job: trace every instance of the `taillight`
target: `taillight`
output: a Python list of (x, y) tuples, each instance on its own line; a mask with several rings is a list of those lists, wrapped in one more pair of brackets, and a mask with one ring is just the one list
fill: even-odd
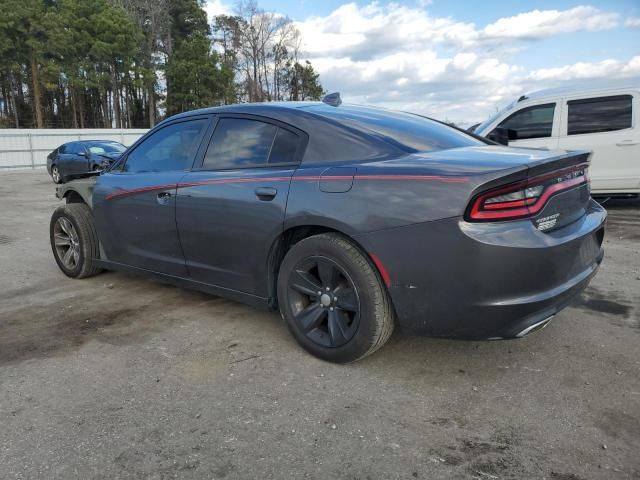
[(484, 192), (477, 196), (472, 202), (467, 215), (467, 220), (474, 221), (494, 221), (518, 219), (536, 215), (546, 204), (553, 195), (572, 188), (589, 182), (587, 165), (584, 164), (539, 176)]

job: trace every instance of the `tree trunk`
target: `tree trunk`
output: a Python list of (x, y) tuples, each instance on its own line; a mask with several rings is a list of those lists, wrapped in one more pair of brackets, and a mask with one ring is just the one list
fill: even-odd
[(103, 124), (104, 128), (111, 128), (112, 126), (109, 122), (109, 104), (108, 106), (109, 101), (108, 99), (109, 95), (108, 91), (105, 91), (102, 100), (103, 120)]
[(121, 113), (120, 96), (120, 92), (117, 81), (117, 75), (116, 70), (114, 65), (111, 68), (112, 89), (113, 95), (113, 111), (115, 122), (115, 127), (119, 129), (122, 126), (121, 121)]
[[(153, 128), (155, 124), (156, 116), (155, 91), (154, 86), (155, 80), (153, 72), (152, 52), (153, 52), (154, 43), (156, 36), (156, 32), (152, 29), (148, 36), (148, 41), (147, 41), (144, 64), (145, 68), (144, 81), (148, 99), (147, 100), (147, 105), (149, 121), (149, 127)], [(169, 32), (169, 50), (171, 50), (171, 38)]]
[(34, 55), (32, 53), (31, 62), (32, 95), (33, 107), (35, 123), (36, 128), (43, 128), (43, 121), (41, 99), (41, 94), (39, 81), (39, 77), (38, 66)]
[(149, 126), (151, 129), (155, 124), (156, 109), (155, 104), (155, 93), (153, 85), (153, 80), (148, 87), (148, 97), (147, 104), (148, 108)]
[(132, 118), (130, 104), (130, 98), (131, 98), (129, 86), (124, 88), (125, 96), (125, 103), (126, 113), (127, 123), (126, 128), (131, 128), (132, 122)]
[(73, 87), (69, 86), (69, 99), (72, 109), (72, 128), (78, 128), (77, 113), (77, 104), (76, 93)]
[(77, 99), (79, 114), (80, 128), (85, 128), (84, 115), (85, 117), (84, 104), (84, 88), (81, 93), (77, 95)]
[(15, 84), (13, 72), (10, 71), (8, 74), (9, 84), (9, 98), (11, 109), (13, 112), (15, 124), (15, 128), (20, 128), (19, 118), (19, 114), (16, 102), (14, 91), (14, 86)]
[[(254, 48), (253, 59), (253, 75), (252, 88), (250, 91), (250, 102), (259, 101), (257, 97), (258, 87), (257, 89), (258, 79), (258, 67), (257, 63), (258, 61), (257, 57), (257, 53)], [(253, 96), (251, 91), (251, 90), (253, 90)]]

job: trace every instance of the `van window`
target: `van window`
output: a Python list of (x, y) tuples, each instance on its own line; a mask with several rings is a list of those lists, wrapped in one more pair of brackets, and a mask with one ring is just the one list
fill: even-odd
[(510, 140), (518, 140), (550, 137), (552, 134), (552, 130), (555, 107), (555, 103), (539, 105), (524, 108), (516, 112), (508, 117), (499, 124), (497, 128), (501, 128), (511, 130), (509, 137)]
[(632, 127), (632, 95), (620, 95), (614, 96), (574, 100), (568, 101), (568, 135), (573, 135), (603, 132), (619, 130)]

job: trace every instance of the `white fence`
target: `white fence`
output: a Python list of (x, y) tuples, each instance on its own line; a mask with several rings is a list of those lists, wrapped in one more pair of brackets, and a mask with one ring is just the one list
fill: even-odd
[(85, 140), (113, 140), (129, 146), (148, 130), (142, 129), (2, 129), (0, 133), (0, 171), (4, 169), (25, 168), (34, 168), (46, 166), (46, 158), (49, 153), (59, 146), (70, 141)]

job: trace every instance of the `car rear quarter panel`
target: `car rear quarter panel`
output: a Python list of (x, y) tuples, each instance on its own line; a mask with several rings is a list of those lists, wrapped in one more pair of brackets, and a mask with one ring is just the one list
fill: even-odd
[[(484, 147), (476, 149), (463, 149), (427, 154), (405, 155), (391, 159), (368, 162), (340, 164), (334, 166), (302, 164), (293, 177), (287, 207), (285, 229), (300, 225), (320, 225), (339, 230), (350, 235), (463, 215), (475, 189), (493, 179), (505, 177), (516, 181), (526, 176), (529, 154), (500, 156), (501, 148)], [(321, 188), (321, 184), (329, 184), (331, 188)]]

